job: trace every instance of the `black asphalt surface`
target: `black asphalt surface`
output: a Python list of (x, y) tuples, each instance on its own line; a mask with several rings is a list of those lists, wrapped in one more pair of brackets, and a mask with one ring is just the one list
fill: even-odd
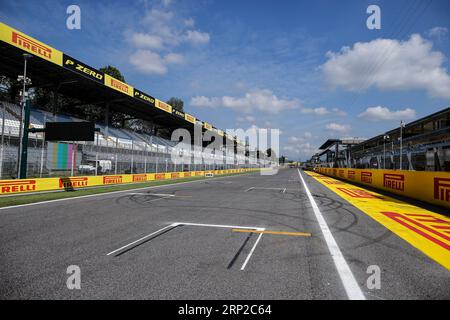
[[(285, 169), (272, 176), (253, 174), (227, 177), (84, 198), (0, 210), (0, 298), (5, 299), (344, 299), (348, 298), (296, 169)], [(367, 299), (450, 299), (450, 272), (310, 177), (302, 174), (352, 272)], [(272, 231), (309, 232), (313, 236), (305, 237), (263, 234), (244, 268), (241, 270), (260, 234), (238, 233), (226, 227), (181, 225), (168, 228), (173, 223), (188, 223), (265, 228)], [(75, 264), (81, 268), (81, 290), (69, 290), (66, 285), (67, 267)], [(381, 268), (381, 289), (367, 289), (367, 269), (372, 264)], [(163, 228), (167, 229), (113, 254), (107, 254)]]

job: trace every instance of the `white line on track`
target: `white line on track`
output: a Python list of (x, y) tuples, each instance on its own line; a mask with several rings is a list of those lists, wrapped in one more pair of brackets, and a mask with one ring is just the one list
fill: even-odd
[(111, 255), (129, 247), (152, 236), (161, 232), (162, 231), (171, 227), (175, 227), (177, 225), (175, 224), (171, 224), (152, 233), (141, 238), (130, 243), (115, 250), (107, 254), (107, 255)]
[[(4, 207), (0, 207), (0, 211), (3, 210), (32, 206), (43, 204), (47, 204), (52, 203), (65, 201), (81, 199), (94, 197), (98, 197), (117, 194), (122, 193), (126, 193), (132, 191), (144, 190), (158, 188), (171, 187), (179, 185), (208, 181), (209, 180), (203, 179), (198, 180), (182, 182), (176, 182), (174, 183), (161, 185), (130, 189), (103, 193), (90, 195), (81, 196), (65, 198), (61, 199), (50, 200), (25, 204), (20, 205), (16, 205)], [(231, 178), (243, 176), (248, 177), (253, 173), (248, 174), (244, 174), (233, 176), (219, 177), (208, 179), (210, 180), (218, 180), (227, 178)]]
[(252, 188), (248, 188), (248, 189), (244, 191), (247, 192), (251, 190), (255, 188), (254, 187), (250, 187)]
[(357, 282), (341, 251), (332, 234), (320, 210), (299, 170), (297, 169), (301, 181), (312, 206), (313, 210), (322, 232), (328, 248), (330, 252), (339, 275), (343, 284), (348, 297), (351, 300), (364, 300), (366, 299)]
[(242, 266), (240, 270), (244, 270), (251, 257), (263, 234), (264, 233), (260, 233), (257, 239), (248, 255)]
[(177, 225), (196, 226), (211, 227), (220, 228), (239, 229), (244, 229), (253, 230), (264, 231), (265, 229), (266, 228), (259, 227), (239, 226), (228, 225), (208, 224), (192, 223), (180, 222), (176, 222), (171, 225)]

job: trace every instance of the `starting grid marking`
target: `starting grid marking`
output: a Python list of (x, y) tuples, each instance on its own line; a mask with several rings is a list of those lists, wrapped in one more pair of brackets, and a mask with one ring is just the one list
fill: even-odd
[(123, 246), (119, 248), (108, 253), (107, 256), (114, 255), (118, 255), (123, 252), (128, 250), (161, 233), (180, 226), (188, 226), (205, 227), (218, 228), (231, 229), (232, 232), (249, 233), (255, 233), (259, 234), (258, 238), (253, 245), (245, 260), (240, 269), (241, 271), (244, 270), (253, 254), (263, 235), (264, 234), (280, 235), (293, 236), (300, 236), (309, 237), (312, 235), (309, 233), (295, 232), (271, 231), (264, 229), (266, 228), (260, 227), (237, 226), (229, 225), (205, 224), (195, 223), (179, 222), (175, 222), (145, 236)]
[(418, 249), (450, 271), (450, 219), (444, 216), (410, 204), (402, 202), (393, 198), (386, 196), (328, 177), (313, 173), (306, 172), (307, 174), (334, 192), (365, 213), (414, 247)]

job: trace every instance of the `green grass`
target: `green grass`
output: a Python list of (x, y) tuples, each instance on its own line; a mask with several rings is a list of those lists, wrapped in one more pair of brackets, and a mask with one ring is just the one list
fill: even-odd
[[(43, 193), (26, 195), (14, 196), (0, 197), (0, 208), (10, 206), (46, 201), (90, 195), (99, 194), (132, 189), (138, 189), (147, 187), (174, 184), (184, 182), (202, 180), (208, 180), (212, 178), (198, 177), (191, 177), (189, 178), (182, 178), (174, 180), (162, 180), (139, 183), (128, 184), (105, 187), (99, 187), (83, 189), (78, 189), (74, 191), (67, 191)], [(240, 173), (218, 175), (218, 177), (234, 176), (236, 175), (249, 174), (246, 172)]]

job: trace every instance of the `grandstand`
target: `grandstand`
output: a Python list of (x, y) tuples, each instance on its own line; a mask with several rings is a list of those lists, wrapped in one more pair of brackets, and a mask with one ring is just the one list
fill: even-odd
[(310, 164), (317, 166), (348, 168), (395, 169), (426, 171), (450, 171), (450, 107), (407, 124), (402, 129), (402, 141), (400, 145), (400, 127), (394, 129), (366, 140), (348, 144), (345, 139), (329, 139), (319, 148), (320, 152), (310, 160)]
[[(55, 145), (73, 145), (69, 142), (54, 143), (46, 142), (43, 133), (30, 133), (29, 142), (28, 172), (30, 177), (44, 177), (74, 175), (89, 175), (111, 173), (144, 173), (199, 170), (206, 170), (254, 167), (258, 164), (251, 162), (250, 158), (242, 159), (228, 157), (227, 163), (225, 150), (220, 150), (214, 155), (192, 151), (190, 145), (185, 145), (180, 148), (191, 161), (180, 164), (173, 163), (171, 157), (172, 150), (178, 142), (171, 141), (160, 137), (120, 128), (107, 127), (103, 124), (95, 124), (99, 131), (96, 135), (96, 142), (78, 142), (74, 144), (75, 156), (73, 162), (68, 159), (60, 159), (71, 155), (65, 154), (54, 155)], [(19, 143), (20, 107), (7, 101), (1, 101), (5, 112), (3, 158), (2, 178), (16, 178), (16, 171), (18, 147)], [(31, 112), (31, 127), (42, 128), (46, 121), (70, 122), (83, 120), (68, 115), (51, 113), (33, 108)], [(97, 168), (99, 162), (111, 164), (109, 169)], [(260, 158), (258, 165), (267, 166), (268, 162)], [(3, 108), (0, 108), (0, 126), (3, 125), (2, 118)], [(61, 161), (67, 164), (61, 166)], [(85, 170), (90, 166), (92, 170)]]
[[(14, 79), (23, 73), (24, 53), (32, 54), (34, 58), (28, 65), (27, 75), (32, 81), (28, 88), (44, 88), (48, 90), (79, 101), (80, 105), (94, 105), (103, 107), (105, 122), (96, 124), (99, 131), (94, 142), (73, 143), (69, 142), (46, 142), (43, 133), (30, 133), (29, 138), (29, 146), (27, 166), (28, 177), (36, 177), (116, 173), (134, 173), (238, 168), (254, 166), (267, 166), (272, 161), (262, 153), (249, 149), (245, 142), (187, 113), (178, 110), (129, 84), (120, 81), (70, 56), (0, 22), (0, 65), (3, 76)], [(0, 178), (16, 178), (21, 118), (21, 108), (10, 101), (3, 101), (5, 121), (1, 123), (4, 129), (1, 157)], [(234, 145), (234, 154), (226, 154), (225, 149), (215, 150), (213, 154), (191, 150), (191, 145), (182, 144), (164, 139), (157, 132), (161, 129), (172, 131), (181, 128), (188, 130), (193, 138), (195, 129), (201, 129), (202, 133), (209, 132), (224, 145)], [(117, 111), (134, 119), (140, 119), (152, 123), (154, 127), (152, 134), (108, 126), (110, 110)], [(30, 126), (36, 128), (44, 127), (45, 122), (84, 121), (69, 115), (50, 113), (34, 107), (31, 112)], [(170, 157), (175, 144), (179, 153), (184, 156), (184, 163), (174, 163)], [(254, 164), (252, 154), (261, 155)], [(237, 151), (245, 150), (247, 157)]]

